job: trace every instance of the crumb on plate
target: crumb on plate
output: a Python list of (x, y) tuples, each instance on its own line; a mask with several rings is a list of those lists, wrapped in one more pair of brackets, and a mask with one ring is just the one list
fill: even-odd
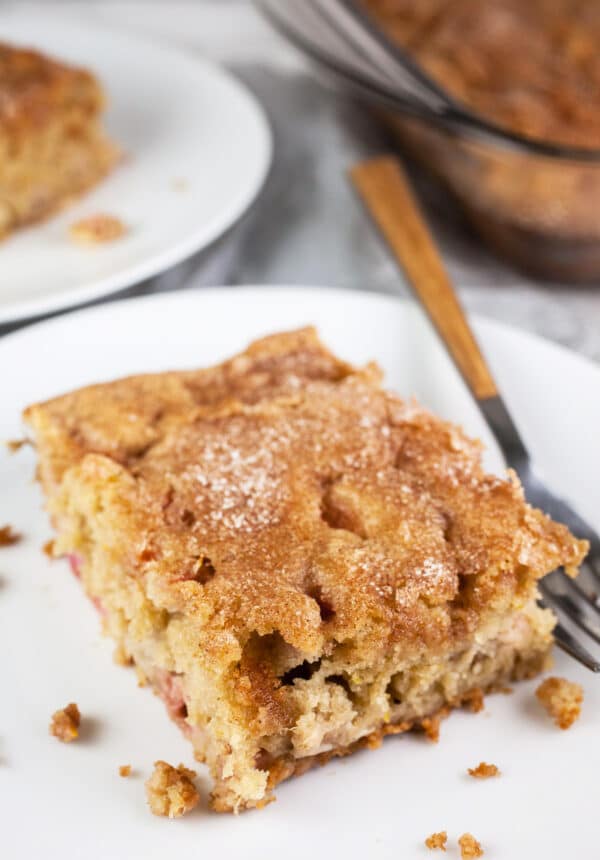
[(127, 765), (121, 765), (119, 768), (118, 773), (119, 771), (119, 776), (125, 778), (130, 776), (132, 769), (131, 765), (129, 764), (125, 764)]
[(500, 771), (495, 764), (489, 764), (485, 762), (480, 762), (478, 766), (474, 768), (468, 768), (468, 774), (472, 777), (480, 779), (485, 779), (501, 775)]
[(484, 852), (480, 844), (471, 833), (465, 833), (459, 837), (458, 843), (460, 847), (462, 860), (474, 860), (483, 856)]
[(50, 558), (54, 558), (54, 539), (50, 539), (43, 544), (42, 549), (43, 553)]
[(4, 547), (13, 545), (19, 542), (22, 536), (9, 525), (6, 525), (0, 528), (0, 547)]
[(583, 690), (580, 684), (559, 677), (548, 677), (536, 690), (536, 696), (548, 714), (560, 729), (568, 729), (579, 717), (581, 710), (581, 704), (583, 700)]
[(433, 850), (439, 850), (446, 851), (447, 835), (447, 831), (440, 831), (432, 834), (425, 839), (425, 844), (428, 849)]
[(172, 180), (172, 186), (173, 190), (181, 192), (182, 191), (186, 191), (189, 187), (189, 182), (185, 179), (180, 177)]
[(195, 807), (199, 801), (199, 794), (192, 780), (197, 774), (181, 764), (177, 767), (173, 767), (166, 762), (158, 760), (155, 764), (153, 773), (146, 783), (146, 790), (147, 800), (151, 810), (154, 815), (172, 818), (181, 816)]
[(98, 244), (113, 241), (125, 235), (128, 230), (121, 220), (115, 216), (104, 214), (98, 214), (83, 218), (75, 222), (70, 226), (69, 231), (70, 237), (75, 241), (86, 244)]
[(65, 708), (58, 710), (53, 714), (49, 729), (52, 735), (62, 742), (68, 743), (78, 738), (81, 717), (80, 712), (76, 703), (70, 703)]
[(31, 444), (31, 441), (27, 438), (20, 438), (22, 439), (9, 440), (5, 443), (10, 453), (15, 453), (25, 446)]

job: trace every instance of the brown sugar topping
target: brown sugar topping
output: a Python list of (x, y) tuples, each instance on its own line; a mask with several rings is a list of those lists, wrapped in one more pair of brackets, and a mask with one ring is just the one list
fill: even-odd
[(199, 802), (199, 794), (193, 782), (196, 773), (180, 764), (177, 768), (163, 761), (159, 760), (155, 762), (153, 773), (146, 783), (146, 792), (147, 800), (151, 810), (154, 815), (172, 818), (182, 816), (194, 808)]
[(536, 696), (556, 725), (561, 729), (566, 730), (577, 720), (581, 712), (581, 705), (583, 701), (583, 690), (580, 684), (557, 677), (549, 677), (543, 681), (536, 691)]
[(489, 764), (481, 761), (478, 766), (474, 768), (469, 768), (467, 772), (472, 777), (479, 779), (485, 779), (501, 775), (500, 771), (495, 764)]
[(55, 712), (52, 717), (49, 729), (52, 735), (62, 742), (66, 743), (70, 743), (78, 738), (81, 716), (78, 706), (74, 703), (70, 703), (66, 707)]
[(23, 537), (9, 525), (6, 525), (0, 528), (0, 547), (5, 547), (13, 545), (19, 542)]
[(447, 831), (442, 831), (440, 832), (434, 833), (425, 839), (425, 844), (428, 849), (433, 850), (439, 850), (446, 851), (447, 837)]
[(476, 860), (484, 855), (484, 851), (481, 845), (471, 833), (465, 833), (459, 837), (458, 843), (460, 847), (462, 860)]

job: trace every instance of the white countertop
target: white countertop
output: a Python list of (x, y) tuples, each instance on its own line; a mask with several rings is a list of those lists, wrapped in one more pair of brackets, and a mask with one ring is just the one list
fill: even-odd
[[(407, 293), (400, 274), (353, 199), (343, 174), (353, 161), (381, 149), (382, 137), (362, 111), (320, 85), (300, 57), (269, 29), (249, 3), (236, 0), (191, 0), (187, 2), (132, 0), (76, 0), (55, 4), (56, 14), (75, 15), (102, 24), (126, 28), (176, 43), (230, 65), (245, 79), (265, 105), (275, 131), (276, 156), (273, 171), (261, 200), (237, 228), (185, 271), (186, 287), (212, 282), (322, 284)], [(457, 214), (434, 199), (428, 209), (448, 267), (467, 309), (534, 331), (600, 361), (600, 285), (580, 287), (539, 283), (510, 269), (484, 251), (463, 227)], [(182, 273), (137, 291), (140, 292), (182, 284)], [(21, 9), (28, 6), (35, 15), (36, 3), (18, 2)]]

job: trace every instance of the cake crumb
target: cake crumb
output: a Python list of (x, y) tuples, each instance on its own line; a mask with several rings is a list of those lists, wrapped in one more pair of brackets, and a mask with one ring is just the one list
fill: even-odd
[(76, 703), (70, 703), (64, 708), (56, 711), (52, 716), (49, 730), (52, 735), (62, 742), (69, 743), (77, 739), (79, 732), (81, 717), (79, 709)]
[(117, 665), (124, 666), (130, 666), (133, 664), (133, 660), (126, 650), (123, 645), (119, 643), (116, 646), (113, 652), (113, 660)]
[(484, 855), (484, 851), (479, 843), (471, 833), (465, 833), (457, 840), (461, 850), (461, 856), (462, 860), (474, 860), (483, 856)]
[(536, 690), (536, 696), (548, 714), (560, 729), (566, 730), (577, 720), (580, 715), (583, 698), (583, 690), (580, 684), (558, 677), (548, 677)]
[(17, 543), (21, 540), (22, 536), (9, 525), (6, 525), (0, 528), (0, 547), (4, 547), (13, 545)]
[(50, 539), (43, 544), (42, 549), (43, 553), (50, 558), (54, 558), (54, 539)]
[(443, 831), (434, 833), (425, 839), (425, 844), (428, 849), (433, 850), (439, 850), (446, 851), (447, 835), (447, 831)]
[(98, 214), (83, 218), (72, 224), (69, 229), (70, 237), (77, 242), (85, 244), (99, 244), (113, 241), (124, 236), (127, 230), (123, 222), (115, 216), (104, 214)]
[(180, 192), (189, 190), (189, 182), (185, 179), (180, 177), (172, 180), (172, 186), (173, 190)]
[(23, 438), (21, 439), (13, 440), (9, 440), (5, 443), (10, 453), (15, 453), (19, 451), (23, 447), (32, 443), (28, 438)]
[(472, 777), (480, 779), (485, 779), (501, 775), (500, 771), (495, 764), (489, 764), (485, 762), (480, 762), (478, 766), (474, 768), (468, 768), (468, 774)]
[(196, 776), (195, 772), (181, 764), (176, 768), (163, 761), (159, 760), (155, 762), (153, 773), (146, 783), (146, 794), (148, 803), (153, 814), (159, 816), (178, 817), (192, 810), (199, 803), (199, 794), (192, 780)]
[(131, 765), (129, 764), (125, 764), (127, 765), (121, 765), (119, 768), (118, 773), (119, 771), (119, 776), (125, 778), (130, 776), (132, 769)]

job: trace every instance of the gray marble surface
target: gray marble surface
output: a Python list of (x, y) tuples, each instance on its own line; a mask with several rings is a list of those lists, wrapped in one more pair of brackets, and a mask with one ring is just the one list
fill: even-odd
[[(228, 63), (259, 97), (269, 115), (275, 138), (275, 159), (265, 189), (249, 213), (211, 248), (166, 275), (121, 293), (117, 298), (179, 287), (200, 288), (206, 284), (231, 283), (323, 284), (405, 295), (408, 291), (399, 270), (371, 226), (348, 185), (345, 172), (356, 159), (387, 150), (391, 144), (384, 133), (359, 106), (333, 92), (300, 65), (273, 62), (269, 46), (261, 48), (263, 59), (252, 56)], [(463, 222), (459, 212), (427, 182), (416, 176), (420, 193), (449, 270), (467, 309), (533, 331), (600, 361), (600, 285), (581, 287), (539, 283), (516, 272), (486, 252)], [(226, 44), (231, 27), (222, 26), (221, 37)]]

